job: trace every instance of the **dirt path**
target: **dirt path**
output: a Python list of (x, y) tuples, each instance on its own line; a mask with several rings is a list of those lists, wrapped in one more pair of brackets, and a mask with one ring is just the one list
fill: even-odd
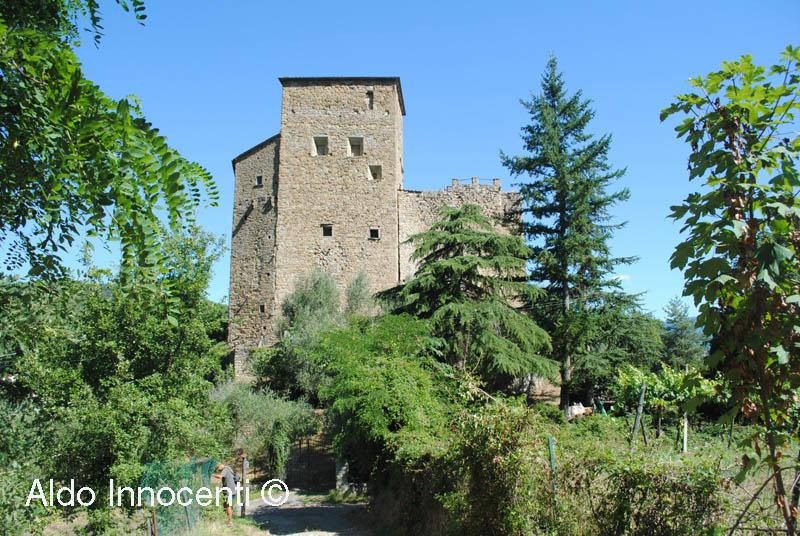
[(292, 491), (287, 502), (279, 507), (270, 507), (259, 501), (251, 501), (249, 509), (251, 518), (261, 527), (267, 530), (271, 536), (374, 536), (367, 526), (366, 504), (322, 504), (319, 496), (302, 495)]

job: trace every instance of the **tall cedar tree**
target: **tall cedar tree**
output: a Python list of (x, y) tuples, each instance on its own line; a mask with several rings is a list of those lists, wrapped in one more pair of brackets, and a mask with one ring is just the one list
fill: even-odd
[(665, 330), (663, 335), (664, 347), (664, 361), (676, 368), (682, 369), (687, 364), (700, 369), (707, 354), (705, 339), (701, 332), (696, 328), (694, 319), (689, 316), (688, 308), (679, 297), (670, 300), (664, 310), (666, 315)]
[(614, 231), (625, 224), (610, 224), (609, 208), (618, 202), (629, 199), (628, 189), (607, 193), (609, 185), (624, 174), (625, 170), (614, 170), (607, 161), (611, 140), (610, 134), (596, 138), (586, 131), (594, 115), (590, 100), (583, 100), (581, 91), (568, 96), (555, 58), (551, 56), (542, 79), (541, 94), (521, 103), (530, 113), (530, 124), (522, 128), (524, 147), (528, 154), (514, 157), (502, 155), (503, 163), (515, 176), (527, 176), (528, 180), (519, 185), (523, 203), (524, 227), (527, 236), (533, 243), (531, 280), (544, 285), (548, 294), (546, 304), (532, 307), (534, 317), (552, 335), (554, 356), (561, 366), (561, 406), (569, 405), (574, 355), (586, 351), (592, 320), (603, 306), (624, 298), (619, 282), (613, 275), (616, 266), (633, 262), (635, 258), (618, 258), (611, 255), (608, 242)]
[(515, 307), (535, 300), (542, 292), (525, 281), (525, 266), (531, 252), (521, 237), (498, 232), (479, 206), (469, 204), (459, 208), (444, 207), (440, 218), (428, 230), (409, 238), (416, 246), (412, 259), (420, 262), (413, 279), (377, 295), (398, 313), (405, 312), (432, 321), (434, 334), (443, 340), (445, 360), (459, 368), (480, 375), (495, 386), (500, 382), (530, 374), (552, 377), (556, 369), (555, 363), (539, 354), (550, 349), (549, 336), (529, 317)]

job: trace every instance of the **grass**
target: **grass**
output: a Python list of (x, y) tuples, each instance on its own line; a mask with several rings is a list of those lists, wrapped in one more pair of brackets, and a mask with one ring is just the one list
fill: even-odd
[(218, 509), (207, 509), (204, 513), (200, 521), (188, 535), (192, 536), (264, 536), (268, 532), (258, 527), (255, 522), (248, 518), (234, 517), (232, 526), (228, 528), (224, 513)]

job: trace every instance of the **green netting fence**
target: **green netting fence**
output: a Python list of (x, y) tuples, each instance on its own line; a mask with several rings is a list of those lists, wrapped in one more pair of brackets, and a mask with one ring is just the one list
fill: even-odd
[[(139, 487), (147, 487), (157, 490), (164, 487), (168, 487), (177, 492), (180, 488), (187, 487), (191, 489), (193, 498), (200, 487), (212, 487), (211, 477), (217, 464), (216, 460), (209, 458), (198, 458), (187, 462), (155, 462), (147, 465)], [(169, 536), (185, 534), (191, 531), (199, 521), (201, 515), (202, 507), (193, 501), (187, 507), (176, 502), (169, 506), (158, 505), (154, 508), (146, 508), (148, 515), (147, 527), (150, 534), (155, 534), (153, 526), (154, 522), (158, 536)]]

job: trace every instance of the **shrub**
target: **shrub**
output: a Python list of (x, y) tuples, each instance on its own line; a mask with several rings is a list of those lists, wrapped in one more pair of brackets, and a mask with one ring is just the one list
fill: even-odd
[(298, 438), (316, 432), (319, 428), (319, 421), (308, 404), (286, 400), (266, 389), (256, 390), (245, 384), (230, 382), (218, 385), (212, 393), (212, 398), (226, 409), (230, 419), (231, 425), (229, 446), (231, 450), (242, 448), (254, 459), (262, 461), (265, 465), (264, 469), (273, 474), (283, 474), (288, 456), (291, 443)]
[[(527, 409), (503, 404), (493, 404), (466, 418), (455, 456), (465, 478), (463, 500), (449, 500), (453, 516), (463, 524), (462, 534), (528, 535), (537, 534), (664, 536), (680, 534), (714, 534), (724, 509), (720, 485), (720, 465), (712, 460), (663, 460), (652, 451), (644, 450), (633, 456), (628, 455), (624, 440), (626, 432), (620, 420), (591, 416), (577, 426), (555, 426)], [(550, 472), (547, 438), (552, 434), (557, 444), (555, 475)]]

